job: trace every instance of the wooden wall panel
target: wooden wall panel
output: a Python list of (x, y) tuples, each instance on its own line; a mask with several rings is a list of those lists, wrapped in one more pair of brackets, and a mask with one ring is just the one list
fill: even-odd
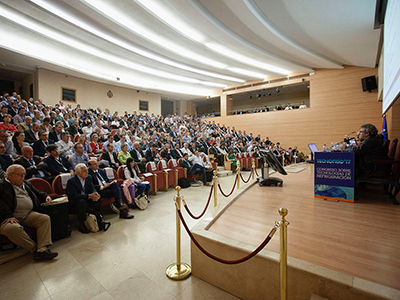
[(260, 134), (264, 137), (268, 136), (273, 142), (280, 141), (283, 147), (287, 148), (297, 145), (302, 152), (309, 152), (307, 143), (316, 143), (320, 149), (325, 144), (329, 145), (333, 142), (342, 141), (345, 135), (353, 131), (357, 131), (362, 124), (371, 123), (381, 130), (382, 119), (381, 110), (381, 102), (378, 102), (376, 93), (362, 92), (361, 78), (377, 74), (377, 69), (347, 66), (343, 69), (337, 70), (317, 69), (314, 76), (310, 76), (310, 108), (301, 110), (281, 111), (214, 118), (206, 119), (222, 124), (251, 132), (255, 135)]

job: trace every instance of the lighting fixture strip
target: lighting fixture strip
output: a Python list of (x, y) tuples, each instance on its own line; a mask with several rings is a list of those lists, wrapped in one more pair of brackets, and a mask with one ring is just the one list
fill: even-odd
[(243, 0), (244, 3), (250, 11), (264, 27), (278, 38), (290, 46), (300, 51), (316, 58), (316, 59), (335, 64), (340, 67), (343, 65), (336, 61), (330, 59), (312, 51), (300, 45), (280, 31), (280, 30), (273, 25), (265, 15), (254, 2), (253, 0)]
[[(256, 68), (283, 75), (288, 75), (291, 71), (275, 66), (271, 64), (263, 63), (258, 60), (250, 58), (235, 51), (231, 50), (225, 46), (218, 44), (213, 41), (207, 41), (205, 37), (190, 26), (190, 25), (180, 21), (178, 17), (170, 12), (164, 7), (159, 6), (154, 0), (132, 0), (139, 4), (148, 11), (164, 23), (186, 37), (205, 46), (216, 53), (242, 63)], [(83, 0), (87, 2), (93, 2), (96, 0)]]
[(226, 64), (220, 62), (198, 54), (183, 47), (149, 30), (137, 22), (136, 22), (122, 12), (115, 9), (113, 5), (97, 0), (81, 0), (85, 4), (120, 26), (152, 42), (157, 44), (163, 48), (168, 50), (181, 56), (215, 68), (223, 69), (227, 68)]
[(133, 77), (125, 77), (117, 79), (117, 76), (103, 73), (105, 69), (95, 67), (87, 68), (83, 68), (82, 65), (77, 65), (67, 62), (68, 57), (63, 54), (56, 54), (48, 55), (51, 51), (47, 46), (23, 38), (8, 31), (5, 31), (0, 27), (0, 36), (3, 41), (2, 48), (43, 61), (52, 64), (92, 77), (108, 81), (116, 85), (116, 83), (131, 87), (145, 89), (154, 89), (160, 91), (169, 92), (179, 94), (184, 94), (200, 96), (206, 96), (213, 92), (209, 89), (202, 89), (184, 86), (170, 85), (155, 85), (154, 82), (146, 82), (141, 79)]
[[(207, 85), (207, 83), (199, 80), (178, 75), (171, 74), (171, 73), (158, 70), (158, 71), (150, 68), (110, 54), (91, 46), (66, 36), (46, 27), (21, 16), (11, 10), (0, 4), (0, 16), (37, 33), (86, 53), (106, 60), (124, 67), (131, 68), (132, 70), (139, 71), (152, 75), (167, 79), (171, 79), (184, 82)], [(212, 86), (225, 87), (225, 84), (212, 83)]]
[(102, 32), (99, 30), (89, 25), (57, 8), (52, 4), (48, 2), (41, 0), (28, 0), (31, 2), (55, 15), (71, 24), (76, 26), (111, 43), (123, 48), (129, 51), (150, 59), (157, 61), (164, 64), (194, 73), (216, 78), (224, 80), (242, 83), (246, 80), (234, 77), (228, 76), (198, 69), (166, 59), (162, 57), (146, 51), (127, 43), (124, 41)]
[[(177, 44), (172, 42), (149, 30), (137, 22), (134, 21), (122, 12), (117, 10), (112, 6), (100, 0), (80, 0), (85, 4), (120, 26), (169, 51), (198, 62), (209, 65), (216, 68), (223, 69), (234, 72), (226, 65), (193, 52), (182, 47)], [(227, 55), (223, 52), (219, 52), (209, 46), (209, 49), (221, 55), (244, 64), (250, 64), (254, 67), (260, 69), (260, 63), (253, 64), (248, 58), (244, 61), (241, 60), (243, 56), (239, 57), (231, 54)], [(274, 73), (287, 75), (291, 72), (276, 67), (275, 70), (267, 69)], [(267, 77), (264, 73), (262, 77), (255, 77), (259, 79)]]

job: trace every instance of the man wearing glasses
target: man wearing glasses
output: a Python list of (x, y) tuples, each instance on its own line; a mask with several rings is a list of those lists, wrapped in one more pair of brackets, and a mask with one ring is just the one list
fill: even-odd
[(9, 136), (7, 132), (4, 130), (0, 130), (0, 141), (2, 141), (4, 143), (5, 147), (5, 153), (3, 154), (9, 155), (11, 158), (13, 150), (13, 145), (12, 141), (9, 140)]
[(39, 131), (39, 140), (35, 141), (33, 145), (34, 155), (36, 155), (42, 158), (45, 157), (47, 152), (46, 149), (50, 144), (54, 144), (54, 141), (52, 140), (48, 140), (48, 136), (47, 132), (43, 130), (44, 131)]
[(370, 124), (363, 124), (360, 128), (357, 134), (357, 138), (360, 143), (356, 146), (352, 146), (346, 147), (344, 144), (341, 149), (345, 152), (355, 152), (355, 169), (356, 177), (374, 177), (388, 175), (390, 172), (390, 164), (374, 164), (373, 161), (376, 160), (388, 160), (388, 153), (384, 150), (382, 142), (378, 135), (378, 130), (374, 125)]
[[(0, 181), (0, 234), (4, 235), (15, 244), (20, 246), (29, 251), (34, 251), (33, 260), (49, 260), (54, 258), (59, 254), (55, 252), (51, 252), (48, 248), (52, 244), (51, 235), (51, 225), (49, 216), (38, 212), (40, 208), (40, 202), (48, 202), (52, 199), (45, 193), (37, 190), (28, 182), (24, 181), (25, 173), (25, 169), (19, 165), (11, 165), (7, 170), (6, 175), (6, 179)], [(22, 226), (36, 227), (37, 243), (30, 238), (24, 230)]]

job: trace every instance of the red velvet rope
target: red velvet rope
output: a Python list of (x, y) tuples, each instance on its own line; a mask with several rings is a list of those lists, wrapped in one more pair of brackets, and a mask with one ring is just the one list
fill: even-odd
[(259, 175), (256, 169), (257, 168), (254, 168), (256, 176), (260, 177), (259, 176)]
[(244, 262), (248, 260), (258, 254), (268, 243), (271, 239), (271, 234), (268, 234), (268, 235), (262, 243), (252, 252), (246, 256), (242, 258), (234, 260), (227, 260), (219, 258), (210, 253), (203, 248), (194, 237), (190, 230), (189, 229), (180, 211), (181, 210), (177, 210), (178, 214), (184, 227), (189, 235), (194, 244), (208, 257), (221, 263), (228, 264), (236, 264)]
[(212, 185), (210, 191), (208, 200), (206, 205), (202, 213), (198, 216), (197, 217), (193, 215), (189, 209), (186, 204), (184, 206), (188, 214), (194, 219), (200, 219), (205, 213), (209, 205), (211, 198), (211, 197), (213, 190), (214, 185)]
[(218, 187), (220, 191), (223, 196), (227, 197), (231, 196), (235, 188), (237, 182), (238, 176), (235, 176), (235, 181), (231, 191), (228, 195), (224, 194), (224, 192), (223, 192), (221, 187), (219, 183), (218, 182)]
[(248, 183), (251, 178), (252, 172), (253, 174), (253, 168), (250, 173), (249, 177), (247, 181), (244, 180), (242, 176), (242, 173), (240, 173), (240, 176), (242, 180), (244, 183)]

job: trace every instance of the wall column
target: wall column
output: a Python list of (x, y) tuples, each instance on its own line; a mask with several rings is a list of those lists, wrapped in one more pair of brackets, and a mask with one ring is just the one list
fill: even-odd
[(220, 97), (220, 109), (221, 117), (224, 117), (228, 115), (228, 98), (226, 94), (222, 94)]

